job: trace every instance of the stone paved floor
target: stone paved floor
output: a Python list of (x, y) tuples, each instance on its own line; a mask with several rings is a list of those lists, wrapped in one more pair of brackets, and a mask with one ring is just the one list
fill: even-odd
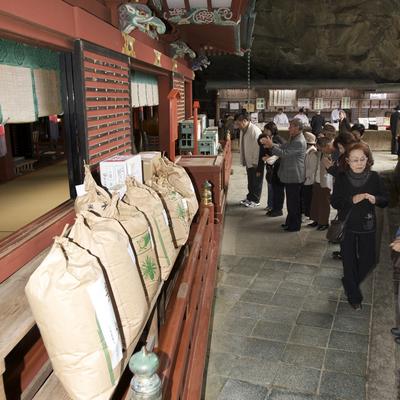
[[(384, 235), (385, 247), (379, 267), (363, 284), (364, 303), (362, 311), (354, 311), (345, 300), (341, 286), (342, 264), (331, 259), (331, 252), (338, 247), (328, 244), (323, 233), (304, 225), (299, 233), (283, 232), (280, 226), (285, 217), (267, 218), (262, 208), (250, 209), (237, 205), (245, 192), (245, 170), (237, 165), (237, 155), (235, 155), (234, 174), (231, 178), (214, 308), (213, 325), (210, 335), (210, 348), (206, 379), (205, 400), (396, 400), (394, 372), (394, 343), (388, 332), (394, 321), (393, 295), (386, 295), (391, 286), (387, 247), (388, 235)], [(386, 168), (392, 160), (383, 153), (381, 165)], [(265, 206), (265, 189), (261, 206)]]

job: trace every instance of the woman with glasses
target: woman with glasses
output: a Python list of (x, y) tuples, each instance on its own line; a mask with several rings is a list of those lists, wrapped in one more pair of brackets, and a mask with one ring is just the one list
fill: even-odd
[(343, 275), (342, 282), (349, 303), (356, 310), (360, 309), (363, 297), (359, 286), (368, 274), (376, 264), (376, 225), (375, 206), (386, 207), (388, 203), (387, 195), (384, 188), (383, 183), (377, 172), (371, 170), (373, 159), (369, 146), (362, 142), (349, 146), (342, 160), (343, 164), (342, 172), (338, 173), (335, 181), (331, 198), (331, 205), (338, 210), (338, 219), (345, 222), (344, 237), (340, 245), (343, 267)]

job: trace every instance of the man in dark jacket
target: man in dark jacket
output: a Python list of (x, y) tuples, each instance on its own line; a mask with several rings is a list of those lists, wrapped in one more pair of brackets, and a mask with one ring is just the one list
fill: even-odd
[(321, 132), (323, 127), (325, 124), (325, 118), (321, 115), (321, 111), (319, 109), (316, 114), (312, 117), (311, 122), (312, 133), (316, 136), (318, 137), (318, 136)]
[(398, 137), (400, 133), (399, 121), (400, 113), (400, 105), (397, 105), (394, 109), (395, 111), (391, 114), (390, 121), (390, 128), (392, 136), (391, 147), (391, 154), (399, 154)]

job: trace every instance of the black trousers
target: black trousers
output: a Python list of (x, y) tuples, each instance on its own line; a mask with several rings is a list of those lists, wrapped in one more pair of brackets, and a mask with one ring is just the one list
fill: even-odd
[(280, 182), (274, 182), (272, 183), (273, 193), (273, 211), (282, 211), (284, 200), (284, 191), (285, 185)]
[(396, 133), (392, 134), (394, 133), (392, 131), (391, 149), (391, 154), (398, 154), (398, 142)]
[(311, 206), (313, 185), (312, 184), (310, 185), (304, 185), (303, 184), (301, 193), (302, 201), (302, 212), (303, 212), (305, 216), (310, 217)]
[(285, 183), (286, 199), (287, 208), (288, 214), (286, 220), (286, 224), (290, 230), (300, 230), (301, 226), (301, 195), (302, 183)]
[(259, 204), (261, 195), (262, 190), (263, 178), (263, 174), (260, 174), (260, 176), (257, 176), (257, 169), (255, 168), (247, 168), (248, 189), (248, 193), (246, 197), (248, 201), (251, 201)]
[(360, 234), (355, 233), (346, 230), (343, 241), (341, 243), (341, 251), (343, 267), (343, 276), (342, 280), (343, 286), (348, 298), (349, 303), (354, 304), (358, 304), (362, 302), (363, 297), (359, 286), (374, 267), (376, 263), (376, 248), (375, 244), (376, 240), (376, 232)]

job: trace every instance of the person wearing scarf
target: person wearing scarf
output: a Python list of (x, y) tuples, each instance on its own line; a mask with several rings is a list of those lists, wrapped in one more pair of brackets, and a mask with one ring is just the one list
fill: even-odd
[(348, 148), (343, 159), (343, 172), (338, 173), (335, 181), (331, 198), (331, 205), (338, 210), (338, 220), (346, 221), (344, 229), (344, 237), (340, 245), (343, 265), (343, 276), (342, 281), (345, 293), (351, 306), (356, 310), (360, 309), (363, 300), (360, 285), (376, 264), (376, 223), (375, 206), (386, 207), (388, 203), (388, 198), (382, 181), (377, 172), (371, 170), (373, 159), (370, 149), (365, 143), (359, 142)]

